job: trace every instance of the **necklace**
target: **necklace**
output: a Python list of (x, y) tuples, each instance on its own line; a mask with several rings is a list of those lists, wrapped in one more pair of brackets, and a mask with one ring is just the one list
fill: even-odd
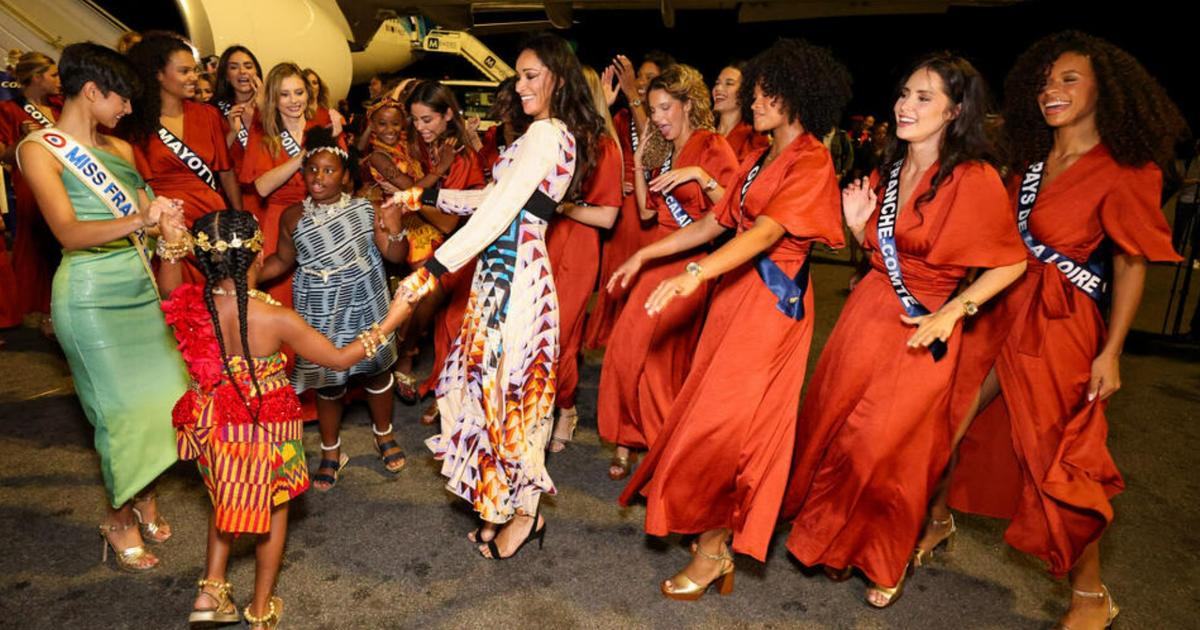
[[(266, 293), (255, 289), (249, 289), (247, 294), (251, 297), (273, 306), (281, 306), (281, 303)], [(236, 294), (228, 291), (220, 287), (212, 287), (212, 294), (224, 296), (236, 296)]]
[(321, 204), (313, 202), (311, 196), (305, 198), (302, 203), (304, 215), (309, 217), (316, 226), (320, 226), (329, 221), (346, 208), (350, 200), (350, 194), (343, 192), (337, 201), (329, 204)]

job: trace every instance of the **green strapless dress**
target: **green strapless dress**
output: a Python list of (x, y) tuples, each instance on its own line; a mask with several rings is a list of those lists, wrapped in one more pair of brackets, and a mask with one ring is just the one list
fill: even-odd
[[(116, 508), (131, 499), (176, 461), (175, 432), (172, 423), (172, 407), (187, 389), (188, 377), (174, 338), (165, 322), (154, 287), (134, 247), (127, 238), (84, 250), (66, 251), (53, 279), (51, 311), (56, 333), (72, 373), (75, 389), (87, 418), (93, 426), (108, 500)], [(62, 179), (79, 221), (113, 220), (111, 211), (75, 176), (64, 170)], [(149, 188), (133, 165), (116, 156), (95, 148), (91, 151), (128, 190)]]

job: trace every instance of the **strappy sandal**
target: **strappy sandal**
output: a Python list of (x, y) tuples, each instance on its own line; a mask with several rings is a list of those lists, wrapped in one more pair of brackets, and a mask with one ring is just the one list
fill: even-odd
[(431, 403), (424, 411), (420, 419), (420, 423), (423, 425), (432, 425), (438, 422), (440, 412), (436, 398)]
[(480, 552), (481, 557), (492, 560), (506, 560), (515, 556), (530, 542), (537, 539), (539, 551), (543, 548), (545, 535), (548, 525), (544, 520), (540, 528), (537, 526), (540, 519), (540, 501), (533, 518), (533, 523), (529, 533), (516, 549), (508, 556), (501, 555), (500, 551), (494, 540), (489, 540), (484, 542), (491, 556), (485, 556)]
[[(1108, 603), (1108, 610), (1104, 628), (1109, 628), (1121, 610), (1115, 603), (1109, 591), (1106, 586), (1102, 584), (1100, 592), (1094, 592), (1072, 589), (1072, 593), (1076, 596), (1088, 599), (1107, 599)], [(1067, 626), (1060, 622), (1054, 626), (1054, 630), (1072, 630)]]
[[(131, 508), (140, 529), (144, 541), (153, 544), (162, 544), (171, 538), (173, 532), (166, 532), (165, 536), (161, 534), (170, 526), (156, 506), (157, 516), (152, 522), (147, 522), (144, 518), (141, 511), (136, 507)], [(135, 505), (157, 499), (157, 492), (151, 492), (144, 495), (135, 497), (133, 501)]]
[[(103, 542), (102, 563), (106, 563), (109, 548), (112, 547), (118, 568), (124, 571), (135, 573), (148, 572), (158, 567), (158, 558), (146, 549), (144, 545), (137, 545), (118, 551), (108, 534), (127, 530), (134, 526), (134, 522), (127, 525), (99, 525), (98, 530)], [(142, 564), (143, 559), (153, 559), (153, 562), (147, 565)]]
[(687, 576), (685, 571), (681, 571), (670, 579), (660, 584), (660, 591), (667, 598), (679, 601), (695, 601), (700, 599), (714, 583), (718, 586), (718, 591), (722, 596), (731, 594), (734, 586), (735, 567), (732, 556), (729, 552), (728, 547), (723, 544), (724, 548), (720, 554), (710, 554), (706, 552), (697, 545), (695, 551), (706, 558), (719, 563), (719, 572), (716, 578), (703, 585), (697, 583)]
[(622, 456), (614, 455), (610, 461), (608, 473), (609, 478), (615, 481), (622, 480), (629, 476), (635, 455), (632, 450), (628, 456)]
[[(378, 438), (393, 434), (393, 425), (389, 423), (387, 429), (379, 433), (372, 424), (371, 429), (376, 438), (375, 443), (375, 447), (387, 471), (394, 474), (399, 473), (406, 465), (406, 455), (402, 448), (394, 438), (379, 442)], [(391, 454), (384, 454), (393, 450), (398, 451)]]
[(414, 375), (395, 370), (392, 375), (395, 383), (395, 392), (397, 396), (404, 404), (413, 405), (419, 401), (420, 397), (418, 380)]
[(261, 616), (254, 616), (251, 612), (249, 604), (244, 610), (243, 615), (249, 628), (259, 627), (265, 630), (274, 630), (278, 627), (282, 617), (283, 611), (283, 602), (281, 598), (273, 595), (269, 601), (267, 613)]
[[(897, 602), (903, 593), (904, 587), (908, 577), (912, 572), (912, 565), (910, 564), (905, 567), (899, 582), (894, 587), (883, 587), (871, 582), (867, 589), (867, 596), (865, 600), (867, 604), (874, 608), (881, 609), (889, 607)], [(884, 603), (878, 604), (871, 600), (870, 595), (872, 591), (880, 593), (884, 596)]]
[(470, 542), (474, 544), (483, 544), (489, 542), (495, 538), (497, 532), (496, 528), (487, 529), (486, 531), (490, 532), (491, 537), (486, 539), (483, 538), (483, 532), (485, 531), (485, 524), (480, 524), (476, 529), (469, 533), (467, 537)]
[[(573, 437), (576, 430), (579, 418), (576, 407), (569, 408), (560, 410), (558, 421), (548, 447), (548, 450), (553, 453), (561, 452), (566, 449), (569, 443), (573, 441)], [(569, 428), (566, 437), (560, 437), (559, 430), (565, 423)]]
[[(205, 579), (200, 579), (197, 583), (199, 594), (207, 597), (216, 603), (216, 607), (209, 609), (193, 609), (188, 618), (189, 625), (195, 627), (207, 627), (237, 623), (241, 621), (238, 609), (231, 595), (231, 583)], [(215, 595), (204, 590), (205, 586), (216, 590), (219, 592)]]
[(944, 547), (945, 552), (950, 552), (953, 548), (957, 530), (952, 513), (949, 518), (944, 520), (930, 519), (930, 524), (935, 526), (939, 529), (948, 527), (947, 533), (928, 550), (917, 547), (914, 551), (912, 562), (912, 566), (914, 570), (927, 564), (933, 558), (935, 551), (940, 547)]
[[(327, 459), (323, 456), (319, 463), (316, 473), (312, 474), (311, 479), (315, 489), (322, 492), (326, 492), (332, 489), (336, 484), (339, 478), (341, 470), (349, 463), (349, 456), (344, 453), (340, 453), (338, 460)], [(331, 446), (327, 446), (322, 443), (320, 447), (322, 452), (339, 450), (341, 446), (340, 437), (337, 442)], [(319, 473), (321, 469), (333, 470), (332, 474)], [(316, 483), (326, 484), (324, 487), (316, 486)]]

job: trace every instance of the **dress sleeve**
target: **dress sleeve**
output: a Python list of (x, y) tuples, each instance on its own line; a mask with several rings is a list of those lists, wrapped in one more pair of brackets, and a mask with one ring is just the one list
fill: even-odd
[(1017, 231), (1015, 211), (1003, 183), (993, 166), (978, 163), (959, 165), (949, 186), (954, 188), (953, 194), (944, 201), (953, 205), (945, 210), (946, 216), (925, 259), (934, 264), (984, 268), (993, 268), (1016, 263), (1026, 259), (1026, 248)]
[(469, 148), (463, 148), (452, 162), (450, 169), (441, 181), (441, 186), (450, 189), (473, 189), (482, 188), (486, 182), (481, 165), (478, 153)]
[(844, 232), (842, 228), (840, 196), (835, 173), (827, 150), (823, 146), (809, 152), (792, 163), (782, 176), (783, 180), (757, 216), (766, 216), (778, 223), (793, 237), (818, 240), (835, 249), (844, 246)]
[(489, 188), (488, 193), (469, 220), (440, 246), (426, 267), (437, 276), (439, 271), (455, 271), (467, 263), (488, 245), (497, 239), (509, 226), (541, 183), (551, 172), (558, 160), (561, 139), (559, 132), (550, 122), (539, 122), (531, 126), (516, 149), (512, 164), (505, 169), (503, 177)]
[(1172, 247), (1170, 230), (1159, 206), (1162, 186), (1161, 172), (1155, 165), (1150, 164), (1137, 168), (1121, 168), (1119, 177), (1101, 203), (1099, 212), (1101, 224), (1108, 238), (1112, 240), (1119, 251), (1125, 254), (1143, 256), (1150, 260), (1174, 262), (1182, 260)]
[(601, 137), (597, 159), (589, 178), (585, 185), (581, 200), (589, 205), (598, 206), (620, 207), (622, 202), (622, 165), (620, 148), (614, 140), (605, 135)]
[(442, 189), (438, 191), (436, 207), (444, 213), (462, 216), (468, 216), (474, 213), (483, 201), (487, 198), (494, 186), (494, 183), (482, 189), (465, 190), (449, 189)]

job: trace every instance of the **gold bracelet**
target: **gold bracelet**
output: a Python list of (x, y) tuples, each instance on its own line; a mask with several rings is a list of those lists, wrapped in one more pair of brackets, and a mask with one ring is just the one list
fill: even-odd
[(165, 261), (171, 263), (175, 263), (191, 254), (193, 247), (193, 243), (189, 233), (174, 241), (159, 240), (156, 249), (156, 254)]

